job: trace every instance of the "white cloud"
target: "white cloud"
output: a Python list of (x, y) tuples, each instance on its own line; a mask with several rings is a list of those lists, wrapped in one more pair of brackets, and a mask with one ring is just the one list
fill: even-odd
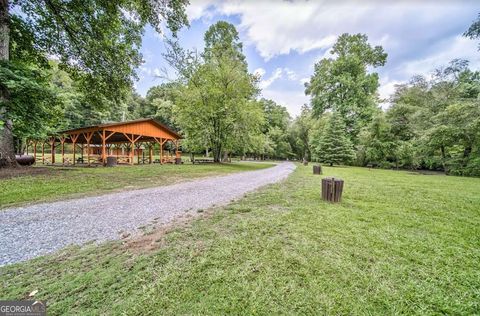
[(292, 116), (296, 116), (300, 114), (301, 110), (301, 105), (309, 103), (309, 97), (304, 95), (303, 91), (292, 90), (286, 89), (288, 90), (273, 90), (267, 89), (262, 91), (262, 96), (268, 99), (272, 99), (277, 103), (286, 107), (289, 112)]
[(306, 84), (304, 83), (306, 83), (310, 82), (310, 78), (308, 77), (304, 77), (306, 78), (302, 78), (299, 80), (302, 86)]
[[(348, 0), (339, 0), (334, 2), (325, 0), (313, 1), (283, 1), (275, 2), (264, 0), (250, 1), (228, 0), (206, 0), (194, 2), (186, 9), (191, 20), (202, 18), (209, 15), (215, 14), (239, 17), (240, 21), (239, 28), (246, 37), (246, 42), (255, 46), (261, 56), (266, 60), (278, 55), (287, 54), (293, 51), (303, 53), (316, 49), (330, 48), (338, 35), (346, 32), (351, 33), (364, 33), (368, 34), (372, 42), (388, 48), (401, 48), (404, 41), (428, 40), (430, 33), (422, 31), (435, 29), (439, 32), (445, 32), (451, 29), (450, 22), (455, 21), (464, 21), (468, 16), (475, 17), (476, 12), (465, 13), (467, 6), (475, 7), (475, 1), (467, 0), (459, 2), (453, 1), (433, 1), (413, 2), (409, 1), (387, 2), (377, 1), (359, 2)], [(398, 40), (398, 35), (402, 36), (403, 40)], [(439, 23), (439, 21), (447, 21), (450, 23)]]
[(198, 19), (202, 19), (206, 21), (210, 20), (213, 16), (214, 12), (211, 11), (215, 11), (214, 10), (212, 6), (216, 4), (217, 4), (218, 1), (212, 0), (196, 0), (192, 2), (186, 7), (186, 11), (189, 21), (193, 21)]
[(461, 36), (455, 36), (457, 37), (447, 39), (437, 45), (437, 51), (427, 57), (415, 60), (407, 61), (398, 66), (397, 70), (405, 76), (411, 77), (411, 76), (419, 74), (427, 74), (431, 73), (436, 69), (440, 67), (445, 66), (452, 60), (458, 58), (465, 59), (470, 61), (470, 66), (474, 69), (480, 68), (480, 54), (477, 50), (477, 42)]
[(386, 100), (392, 95), (395, 90), (395, 86), (400, 84), (404, 83), (403, 81), (395, 80), (390, 80), (392, 81), (388, 81), (380, 85), (378, 92), (381, 99)]
[(258, 68), (254, 70), (253, 73), (254, 74), (260, 77), (260, 78), (264, 76), (266, 72), (265, 69), (261, 68)]
[[(267, 88), (276, 81), (283, 78), (287, 80), (293, 81), (297, 81), (298, 77), (298, 75), (292, 70), (288, 68), (283, 68), (277, 67), (270, 77), (267, 78), (260, 81), (259, 86), (262, 90)], [(261, 78), (262, 77), (264, 76), (266, 72), (263, 68), (259, 68), (254, 71), (254, 74), (259, 74)]]
[[(358, 2), (353, 0), (338, 0), (334, 2), (325, 0), (298, 1), (292, 0), (274, 2), (267, 0), (193, 0), (186, 10), (190, 21), (201, 19), (210, 23), (214, 17), (230, 16), (234, 18), (244, 44), (253, 46), (264, 61), (255, 71), (263, 79), (260, 83), (264, 96), (286, 105), (292, 114), (298, 114), (303, 103), (308, 103), (308, 98), (303, 93), (302, 85), (309, 80), (308, 75), (313, 73), (313, 63), (323, 58), (335, 58), (329, 53), (338, 35), (345, 33), (367, 33), (371, 45), (382, 45), (389, 55), (385, 66), (374, 70), (380, 72), (381, 82), (379, 93), (381, 98), (386, 99), (393, 93), (395, 85), (409, 80), (413, 74), (429, 74), (437, 67), (445, 65), (454, 58), (464, 58), (470, 60), (471, 69), (480, 69), (480, 54), (477, 49), (478, 42), (461, 37), (461, 33), (469, 27), (478, 12), (478, 0), (440, 1), (433, 0), (417, 1), (399, 1), (395, 2), (375, 0)], [(308, 66), (302, 56), (300, 62), (286, 57), (271, 59), (281, 55), (287, 55), (293, 52), (304, 55), (311, 62)], [(275, 69), (266, 77), (266, 69)], [(286, 81), (296, 81), (294, 85)]]
[(164, 71), (157, 67), (153, 68), (145, 67), (146, 66), (142, 66), (139, 68), (140, 70), (141, 75), (144, 75), (152, 77), (159, 77), (164, 75)]
[(162, 76), (162, 73), (160, 69), (159, 68), (155, 68), (153, 71), (153, 76), (158, 77)]
[(380, 81), (380, 86), (378, 90), (379, 96), (382, 101), (379, 105), (383, 108), (386, 108), (390, 106), (390, 102), (388, 101), (391, 95), (394, 93), (396, 85), (404, 83), (403, 81), (397, 80), (391, 80), (387, 77)]
[(262, 89), (265, 89), (269, 87), (273, 82), (282, 77), (282, 72), (283, 72), (282, 68), (277, 68), (269, 78), (263, 80), (259, 83), (259, 87)]
[(288, 68), (284, 68), (284, 71), (287, 76), (288, 79), (293, 81), (297, 80), (297, 74), (292, 70)]

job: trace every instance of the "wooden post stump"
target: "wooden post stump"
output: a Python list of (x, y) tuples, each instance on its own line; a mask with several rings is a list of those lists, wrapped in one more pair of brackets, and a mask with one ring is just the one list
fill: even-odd
[(322, 181), (322, 199), (326, 201), (333, 202), (333, 203), (340, 202), (342, 194), (344, 182), (342, 179), (328, 178), (323, 178)]
[(106, 156), (106, 166), (108, 167), (112, 167), (117, 165), (117, 157), (112, 156), (108, 156), (107, 158)]
[(322, 169), (320, 165), (314, 165), (313, 168), (313, 174), (320, 175), (322, 174)]

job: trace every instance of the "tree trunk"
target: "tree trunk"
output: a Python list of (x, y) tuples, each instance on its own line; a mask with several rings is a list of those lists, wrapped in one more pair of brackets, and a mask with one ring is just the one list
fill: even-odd
[(218, 148), (213, 148), (213, 150), (214, 162), (219, 163), (221, 162), (221, 157), (222, 159), (221, 154), (222, 154), (221, 147), (219, 146), (215, 146)]
[(446, 156), (445, 147), (442, 145), (440, 148), (441, 150), (442, 164), (445, 174), (448, 175), (448, 169), (446, 165)]
[[(0, 127), (0, 156), (7, 166), (17, 166), (15, 155), (13, 133), (13, 122), (8, 117), (7, 109), (4, 104), (8, 101), (9, 95), (6, 87), (0, 85), (0, 120), (2, 123)], [(9, 7), (8, 0), (0, 0), (0, 61), (9, 61), (9, 11), (8, 13)]]
[(468, 145), (470, 146), (466, 146), (464, 149), (463, 154), (463, 158), (469, 158), (470, 155), (472, 151), (472, 146)]
[(9, 61), (9, 23), (8, 0), (0, 0), (0, 61)]

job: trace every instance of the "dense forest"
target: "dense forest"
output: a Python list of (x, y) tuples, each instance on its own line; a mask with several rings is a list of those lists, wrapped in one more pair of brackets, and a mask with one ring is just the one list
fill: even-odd
[[(374, 70), (388, 62), (388, 55), (381, 46), (371, 46), (365, 34), (342, 34), (331, 49), (331, 57), (318, 61), (309, 81), (305, 85), (305, 92), (310, 98), (310, 104), (303, 105), (300, 116), (292, 118), (285, 107), (271, 100), (261, 98), (260, 77), (250, 73), (238, 32), (232, 24), (221, 21), (211, 26), (204, 35), (205, 47), (202, 52), (185, 50), (174, 38), (165, 41), (169, 50), (162, 56), (176, 72), (176, 79), (150, 88), (144, 98), (133, 89), (134, 70), (142, 61), (138, 51), (120, 50), (126, 57), (116, 56), (113, 70), (94, 60), (89, 68), (67, 63), (73, 57), (59, 47), (57, 55), (66, 57), (56, 58), (32, 44), (37, 38), (38, 26), (12, 16), (10, 39), (10, 60), (1, 64), (0, 83), (4, 96), (2, 100), (3, 122), (11, 121), (15, 150), (22, 153), (26, 138), (42, 139), (57, 131), (112, 121), (120, 121), (149, 117), (154, 118), (180, 132), (184, 137), (182, 144), (184, 152), (211, 154), (217, 162), (230, 155), (263, 159), (305, 159), (330, 164), (349, 164), (374, 167), (440, 170), (453, 175), (480, 176), (480, 72), (469, 68), (469, 61), (458, 59), (446, 62), (443, 68), (433, 69), (430, 77), (415, 76), (408, 82), (397, 86), (393, 95), (387, 100), (379, 100), (379, 76)], [(172, 14), (180, 18), (172, 22), (171, 29), (176, 30), (185, 23), (182, 11), (176, 7), (162, 15)], [(464, 35), (476, 40), (480, 34), (480, 22), (476, 21)], [(136, 33), (125, 45), (138, 45), (140, 33)], [(103, 70), (100, 81), (90, 75)], [(81, 38), (88, 38), (88, 34), (80, 34)], [(85, 52), (86, 60), (92, 54)], [(122, 59), (128, 61), (126, 65), (121, 64)]]

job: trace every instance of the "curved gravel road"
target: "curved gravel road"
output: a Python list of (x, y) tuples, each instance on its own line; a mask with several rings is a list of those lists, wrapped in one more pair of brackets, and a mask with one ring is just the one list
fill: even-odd
[(294, 163), (284, 162), (270, 168), (196, 180), (173, 185), (115, 193), (92, 197), (88, 197), (0, 210), (0, 266), (26, 260), (58, 250), (70, 244), (83, 244), (89, 241), (100, 241), (120, 239), (120, 232), (134, 233), (140, 226), (148, 224), (155, 220), (159, 224), (166, 224), (179, 217), (189, 213), (195, 214), (197, 210), (217, 205), (228, 204), (231, 200), (241, 198), (245, 193), (286, 178), (295, 168)]

